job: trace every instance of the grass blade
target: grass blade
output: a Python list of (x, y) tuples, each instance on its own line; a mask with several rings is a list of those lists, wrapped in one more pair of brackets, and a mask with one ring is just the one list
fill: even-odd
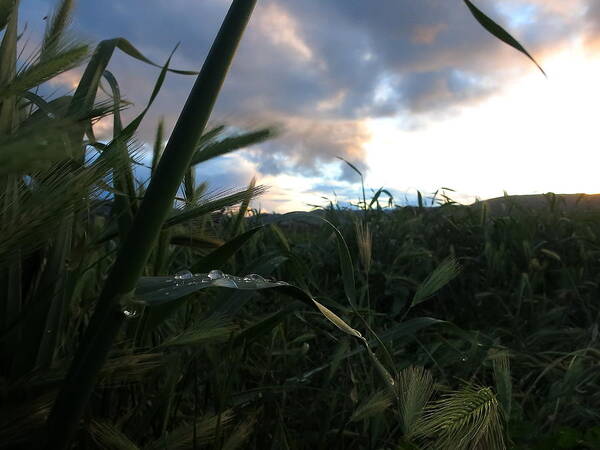
[(154, 175), (163, 150), (164, 123), (164, 119), (161, 119), (158, 124), (155, 139), (155, 143), (153, 149), (153, 154), (151, 170), (151, 174)]
[(479, 22), (481, 26), (494, 36), (525, 55), (536, 65), (543, 75), (547, 77), (545, 72), (537, 62), (524, 47), (503, 28), (486, 15), (469, 0), (463, 0), (475, 19)]
[(219, 131), (212, 136), (208, 133), (200, 139), (200, 144), (192, 159), (191, 165), (196, 165), (216, 157), (224, 155), (239, 149), (251, 146), (265, 141), (276, 135), (276, 131), (271, 128), (267, 128), (235, 136), (227, 137), (220, 140), (214, 140), (221, 132), (223, 128), (218, 128)]
[[(235, 236), (240, 230), (243, 224), (244, 219), (252, 196), (248, 196), (247, 198), (243, 200), (240, 206), (239, 210), (233, 223), (232, 229), (230, 235)], [(255, 187), (256, 183), (256, 177), (253, 177), (247, 189), (249, 191), (253, 191)]]
[(96, 444), (100, 446), (100, 448), (109, 448), (115, 450), (138, 450), (139, 448), (116, 426), (105, 421), (99, 421), (93, 420), (90, 426), (90, 431), (92, 438)]
[(263, 229), (265, 226), (260, 226), (251, 229), (235, 237), (197, 262), (192, 268), (192, 272), (208, 272), (213, 269), (223, 267), (232, 256), (250, 239), (259, 231)]

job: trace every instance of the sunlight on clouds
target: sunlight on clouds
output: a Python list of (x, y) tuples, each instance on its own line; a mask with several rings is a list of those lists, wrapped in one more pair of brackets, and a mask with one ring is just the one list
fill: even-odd
[(343, 102), (347, 96), (347, 90), (342, 89), (332, 96), (317, 103), (316, 109), (321, 112), (325, 112), (333, 110), (341, 106)]
[(600, 56), (590, 61), (580, 41), (542, 63), (549, 75), (548, 81), (534, 72), (509, 86), (502, 92), (479, 105), (463, 108), (456, 116), (440, 121), (432, 121), (417, 131), (401, 131), (393, 119), (371, 121), (369, 127), (373, 137), (366, 147), (368, 163), (371, 169), (366, 182), (401, 190), (413, 188), (431, 192), (443, 186), (455, 189), (463, 195), (479, 196), (483, 198), (501, 195), (504, 189), (512, 194), (521, 194), (551, 191), (562, 193), (600, 193), (597, 170), (600, 165), (600, 150), (597, 145), (597, 109), (600, 102), (600, 89), (597, 81), (600, 77)]
[(62, 87), (72, 90), (76, 89), (78, 85), (81, 78), (82, 72), (80, 69), (75, 69), (65, 72), (61, 73), (48, 81), (51, 86)]
[(552, 14), (556, 14), (564, 18), (569, 18), (581, 16), (585, 13), (587, 2), (587, 0), (527, 0), (514, 0), (510, 3), (530, 4), (534, 4), (538, 6), (543, 10)]
[(312, 186), (319, 180), (306, 177), (281, 174), (274, 176), (258, 177), (257, 182), (260, 184), (269, 186), (268, 192), (253, 202), (253, 206), (267, 212), (286, 212), (300, 210), (308, 210), (312, 208), (308, 204), (319, 205), (324, 203), (320, 193), (312, 190)]
[(435, 24), (433, 25), (423, 25), (415, 27), (412, 33), (411, 38), (411, 42), (418, 44), (430, 45), (435, 42), (440, 32), (444, 31), (448, 26), (447, 24)]
[(299, 29), (299, 25), (293, 16), (276, 4), (270, 3), (262, 9), (261, 13), (257, 15), (258, 26), (261, 31), (273, 44), (285, 47), (293, 53), (297, 57), (306, 62), (312, 62), (314, 58), (313, 52), (303, 39)]
[(106, 116), (95, 122), (93, 126), (94, 135), (101, 140), (105, 139), (109, 139), (112, 137), (113, 123), (113, 118), (110, 116)]

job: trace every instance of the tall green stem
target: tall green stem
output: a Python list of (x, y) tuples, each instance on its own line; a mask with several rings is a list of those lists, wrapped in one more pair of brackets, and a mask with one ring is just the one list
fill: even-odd
[(166, 218), (172, 207), (174, 198), (192, 158), (198, 141), (205, 127), (244, 30), (257, 0), (234, 0), (214, 42), (177, 122), (138, 212), (135, 217), (131, 229), (120, 250), (102, 291), (95, 311), (47, 421), (47, 449), (58, 450), (67, 448), (77, 430), (80, 418), (91, 395), (99, 372), (106, 359), (115, 338), (124, 320), (121, 304), (132, 294)]

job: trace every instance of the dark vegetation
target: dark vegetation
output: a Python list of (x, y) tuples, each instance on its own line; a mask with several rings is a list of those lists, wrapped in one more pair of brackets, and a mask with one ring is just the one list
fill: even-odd
[[(162, 126), (158, 126), (150, 180), (136, 180), (134, 167), (141, 162), (133, 136), (169, 72), (196, 76), (161, 65), (147, 108), (126, 125), (122, 117), (123, 102), (116, 77), (106, 68), (117, 49), (147, 64), (153, 64), (123, 38), (101, 42), (93, 51), (65, 33), (73, 1), (63, 0), (50, 20), (40, 50), (24, 62), (18, 59), (18, 0), (0, 0), (0, 173), (0, 447), (19, 449), (229, 449), (503, 449), (600, 449), (599, 332), (600, 216), (594, 208), (565, 207), (551, 194), (543, 207), (512, 204), (495, 211), (493, 202), (464, 207), (447, 200), (439, 208), (413, 207), (383, 207), (382, 189), (350, 210), (332, 204), (310, 214), (264, 215), (249, 208), (251, 199), (265, 190), (253, 182), (245, 189), (215, 193), (194, 179), (194, 168), (210, 159), (275, 136), (271, 128), (234, 133), (226, 127), (204, 127), (255, 2), (235, 0), (166, 146)], [(73, 95), (43, 98), (44, 82), (90, 58)], [(474, 16), (490, 33), (526, 53), (508, 34), (465, 0)], [(106, 116), (114, 122), (111, 139), (99, 141), (92, 125)]]

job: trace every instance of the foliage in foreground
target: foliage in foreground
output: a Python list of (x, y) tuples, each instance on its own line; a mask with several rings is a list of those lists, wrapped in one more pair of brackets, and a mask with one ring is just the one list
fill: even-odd
[[(485, 208), (461, 208), (448, 204), (437, 210), (379, 207), (380, 189), (368, 205), (364, 193), (361, 213), (332, 206), (311, 217), (246, 216), (251, 198), (264, 190), (253, 183), (246, 189), (214, 194), (194, 181), (193, 166), (273, 136), (271, 128), (231, 136), (223, 126), (203, 132), (204, 123), (188, 126), (190, 117), (205, 123), (251, 9), (249, 1), (226, 20), (221, 37), (216, 39), (214, 58), (207, 61), (196, 90), (170, 145), (185, 148), (185, 158), (163, 149), (162, 126), (158, 128), (149, 186), (135, 179), (135, 166), (141, 163), (133, 136), (169, 72), (194, 75), (162, 66), (147, 107), (126, 125), (120, 111), (125, 107), (116, 78), (106, 69), (115, 49), (154, 65), (123, 38), (103, 41), (93, 50), (68, 38), (66, 30), (73, 1), (63, 0), (53, 15), (39, 51), (23, 65), (17, 65), (18, 1), (0, 2), (0, 26), (5, 27), (0, 50), (0, 191), (1, 383), (0, 445), (9, 449), (68, 444), (73, 430), (78, 448), (154, 449), (193, 448), (504, 448), (594, 448), (598, 443), (598, 391), (597, 221), (594, 216), (567, 216), (557, 211), (488, 217)], [(90, 58), (74, 94), (47, 100), (40, 95), (44, 82)], [(470, 2), (465, 2), (477, 20), (491, 33), (530, 56)], [(113, 133), (109, 140), (97, 140), (93, 126), (101, 118), (112, 119)], [(238, 204), (237, 212), (214, 214)]]

